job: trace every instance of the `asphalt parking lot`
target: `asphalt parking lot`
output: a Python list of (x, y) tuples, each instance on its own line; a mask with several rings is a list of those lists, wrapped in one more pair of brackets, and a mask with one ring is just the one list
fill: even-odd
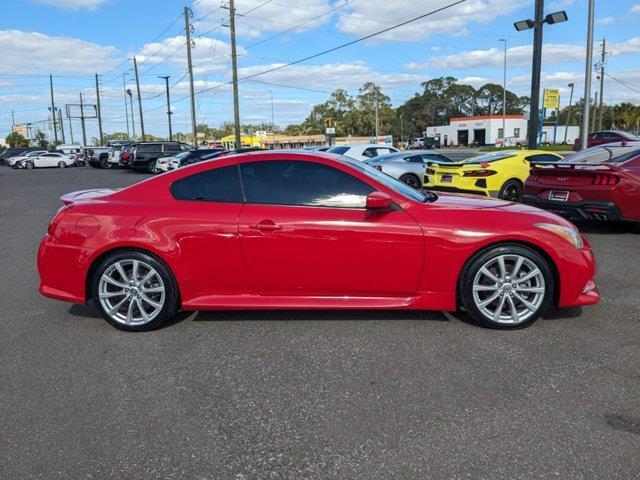
[(551, 312), (530, 328), (518, 331), (489, 331), (467, 323), (464, 317), (432, 312), (211, 312), (180, 316), (173, 325), (146, 334), (127, 334), (110, 327), (91, 306), (76, 306), (40, 297), (35, 262), (37, 245), (64, 192), (80, 189), (129, 185), (148, 176), (120, 170), (68, 169), (14, 170), (0, 166), (0, 263), (3, 280), (0, 296), (0, 478), (234, 479), (547, 478), (639, 478), (640, 470), (640, 236), (621, 225), (580, 224), (593, 246), (600, 266), (597, 281), (603, 297), (599, 306)]

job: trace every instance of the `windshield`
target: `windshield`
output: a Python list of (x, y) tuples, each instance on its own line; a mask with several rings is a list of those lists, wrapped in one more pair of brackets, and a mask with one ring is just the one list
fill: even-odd
[(341, 155), (345, 153), (349, 148), (350, 147), (344, 146), (339, 146), (341, 147), (336, 147), (330, 148), (327, 152)]
[(594, 147), (570, 155), (559, 162), (560, 163), (621, 163), (636, 157), (640, 156), (640, 145), (637, 144), (633, 146), (620, 146), (614, 145)]
[(359, 171), (408, 198), (420, 202), (425, 202), (428, 198), (423, 194), (404, 183), (362, 162), (345, 157), (340, 159)]
[(504, 159), (512, 157), (520, 153), (519, 151), (507, 150), (508, 151), (492, 152), (488, 153), (479, 155), (465, 160), (461, 163), (477, 163), (490, 162)]
[(185, 151), (174, 155), (174, 157), (173, 158), (177, 160), (181, 160), (186, 157), (192, 152), (189, 151)]

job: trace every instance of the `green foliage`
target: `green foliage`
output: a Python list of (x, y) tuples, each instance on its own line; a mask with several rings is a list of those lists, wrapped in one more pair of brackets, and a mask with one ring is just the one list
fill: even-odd
[(38, 131), (35, 135), (34, 137), (35, 143), (36, 141), (37, 146), (43, 149), (48, 149), (49, 147), (49, 143), (47, 140), (46, 134), (42, 131)]
[(16, 132), (12, 132), (12, 133), (8, 135), (5, 139), (10, 148), (29, 147), (29, 141), (24, 137), (20, 134)]

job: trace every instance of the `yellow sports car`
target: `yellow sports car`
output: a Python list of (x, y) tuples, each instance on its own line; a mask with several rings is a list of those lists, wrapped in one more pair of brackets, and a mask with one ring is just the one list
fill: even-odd
[(518, 202), (522, 200), (524, 182), (529, 175), (530, 163), (545, 163), (556, 162), (564, 157), (552, 152), (529, 150), (507, 150), (482, 154), (457, 163), (437, 164), (427, 168), (424, 179), (424, 189), (476, 194)]

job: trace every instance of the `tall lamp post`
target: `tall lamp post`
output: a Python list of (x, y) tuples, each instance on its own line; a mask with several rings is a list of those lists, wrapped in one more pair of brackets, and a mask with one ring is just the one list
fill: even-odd
[(572, 111), (572, 101), (574, 90), (574, 84), (573, 82), (568, 84), (568, 86), (571, 90), (570, 89), (569, 109), (567, 119), (565, 125), (564, 144), (568, 143), (567, 142), (567, 137), (568, 129), (570, 124)]
[(131, 89), (126, 89), (126, 94), (128, 95), (130, 103), (131, 118), (132, 134), (132, 138), (135, 142), (136, 133), (135, 132), (135, 120), (133, 106), (132, 93)]
[(538, 133), (540, 124), (539, 107), (541, 67), (543, 32), (543, 27), (545, 23), (549, 25), (562, 22), (567, 21), (568, 17), (565, 11), (561, 11), (549, 14), (544, 17), (544, 0), (536, 0), (535, 5), (535, 15), (534, 20), (528, 19), (515, 22), (514, 26), (517, 32), (534, 28), (534, 36), (532, 70), (532, 79), (530, 99), (530, 108), (528, 125), (527, 129), (528, 145), (528, 149), (536, 149), (538, 141)]
[(594, 6), (594, 0), (589, 0), (588, 18), (587, 41), (586, 57), (585, 76), (583, 103), (583, 110), (581, 132), (581, 149), (583, 150), (588, 147), (588, 138), (590, 106), (591, 88), (593, 45)]
[(507, 41), (504, 37), (498, 40), (504, 43), (504, 58), (503, 81), (503, 112), (502, 127), (502, 131), (503, 147), (504, 145), (504, 140), (506, 137), (506, 93), (507, 71)]

